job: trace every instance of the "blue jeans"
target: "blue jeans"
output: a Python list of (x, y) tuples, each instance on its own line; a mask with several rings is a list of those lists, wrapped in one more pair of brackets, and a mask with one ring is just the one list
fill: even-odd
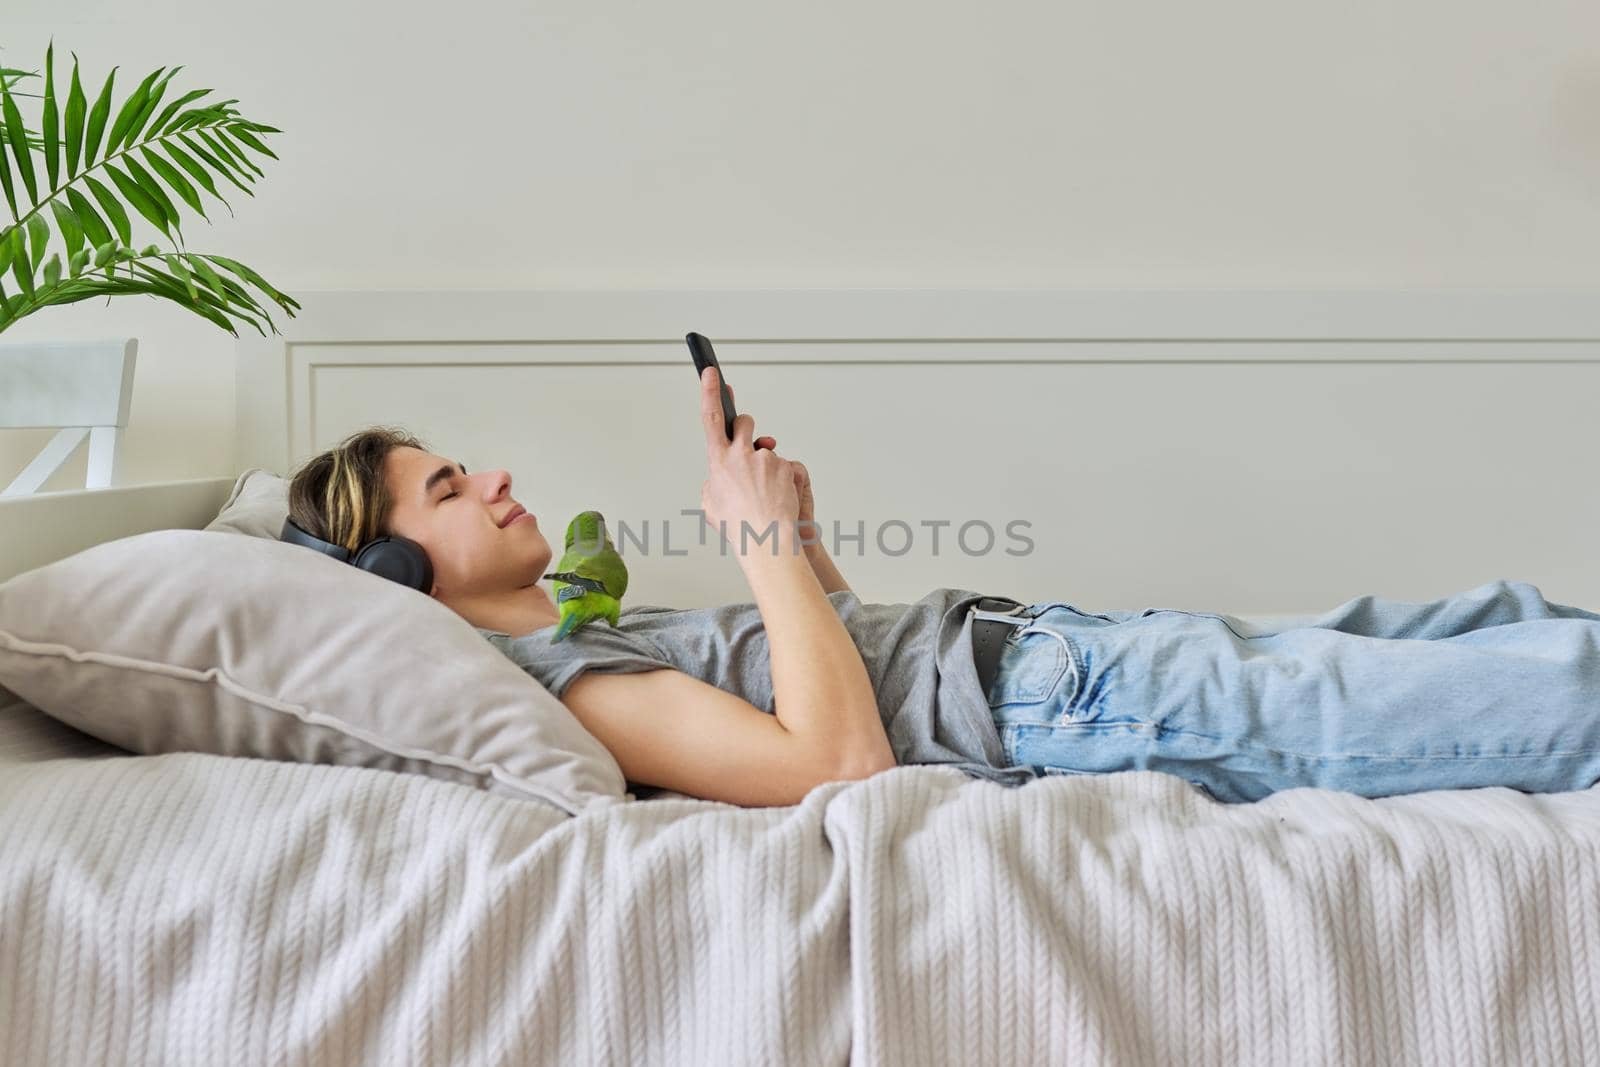
[(1600, 781), (1600, 614), (1546, 601), (1536, 586), (1500, 579), (1432, 602), (1413, 603), (1363, 595), (1285, 629), (1270, 629), (1228, 615), (1157, 608), (1091, 614), (1063, 601), (1027, 605), (1012, 616), (978, 611), (978, 616), (1013, 621), (988, 698), (1010, 765), (1031, 765), (1038, 774), (1099, 774), (1146, 769), (1178, 775), (1225, 803), (1249, 803), (1279, 790), (1313, 786), (1372, 797), (1432, 790), (1503, 786), (1529, 793), (1583, 790)]

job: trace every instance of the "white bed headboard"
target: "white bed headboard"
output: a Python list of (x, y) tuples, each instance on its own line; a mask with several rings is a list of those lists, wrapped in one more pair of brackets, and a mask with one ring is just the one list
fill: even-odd
[[(401, 424), (468, 468), (507, 467), (514, 489), (557, 545), (570, 514), (590, 506), (652, 538), (648, 553), (629, 545), (632, 601), (687, 606), (748, 596), (736, 563), (694, 538), (704, 462), (695, 377), (682, 335), (693, 329), (713, 339), (740, 406), (815, 476), (819, 519), (867, 534), (833, 552), (841, 570), (865, 600), (908, 600), (943, 584), (1096, 608), (1162, 606), (1253, 614), (1316, 612), (1364, 592), (1425, 600), (1503, 576), (1535, 582), (1553, 600), (1600, 607), (1600, 435), (1600, 303), (1595, 292), (849, 291), (682, 292), (310, 292), (282, 336), (240, 343), (236, 470), (258, 465), (284, 472), (363, 424)], [(954, 535), (970, 522), (965, 550)]]

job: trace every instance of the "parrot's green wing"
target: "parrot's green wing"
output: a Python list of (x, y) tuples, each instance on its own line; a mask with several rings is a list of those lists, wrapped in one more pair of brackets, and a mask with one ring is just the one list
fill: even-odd
[(596, 618), (606, 618), (614, 627), (619, 620), (621, 600), (627, 589), (627, 568), (606, 533), (603, 517), (596, 511), (586, 511), (576, 516), (568, 526), (565, 543), (566, 549), (555, 571), (543, 576), (552, 580), (562, 620), (551, 642), (563, 640), (569, 633)]

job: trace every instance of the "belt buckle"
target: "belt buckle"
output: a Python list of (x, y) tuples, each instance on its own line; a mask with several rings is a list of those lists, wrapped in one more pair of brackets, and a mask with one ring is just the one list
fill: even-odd
[(1028, 606), (1003, 598), (984, 597), (969, 607), (969, 615), (976, 619), (1005, 622), (1013, 625), (1029, 621), (1027, 617), (1018, 615)]

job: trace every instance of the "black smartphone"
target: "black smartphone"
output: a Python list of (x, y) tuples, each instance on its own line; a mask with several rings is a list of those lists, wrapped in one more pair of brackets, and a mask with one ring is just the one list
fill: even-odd
[(736, 414), (730, 393), (710, 340), (703, 335), (691, 331), (685, 336), (697, 373), (697, 377), (701, 377), (706, 366), (717, 367), (721, 402), (725, 425), (727, 439), (732, 442), (734, 435), (734, 423)]

